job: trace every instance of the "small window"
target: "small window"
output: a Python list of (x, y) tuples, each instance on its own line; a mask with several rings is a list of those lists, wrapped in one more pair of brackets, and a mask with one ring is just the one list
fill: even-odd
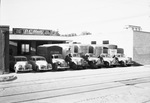
[(51, 58), (53, 59), (54, 57), (52, 54)]
[(31, 61), (35, 61), (35, 59), (34, 58), (30, 58)]
[(74, 46), (74, 53), (78, 53), (78, 46)]
[(94, 49), (91, 45), (89, 48), (89, 53), (94, 53)]

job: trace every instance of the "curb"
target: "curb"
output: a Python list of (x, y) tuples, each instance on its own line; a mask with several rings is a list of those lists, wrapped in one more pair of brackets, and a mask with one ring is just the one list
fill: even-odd
[(0, 75), (0, 82), (2, 82), (14, 80), (17, 78), (14, 74), (9, 74), (7, 75), (3, 74), (5, 75)]

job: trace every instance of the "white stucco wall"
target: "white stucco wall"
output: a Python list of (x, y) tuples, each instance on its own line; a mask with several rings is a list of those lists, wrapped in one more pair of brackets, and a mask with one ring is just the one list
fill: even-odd
[(125, 29), (125, 30), (117, 32), (109, 33), (103, 33), (88, 35), (84, 36), (80, 36), (74, 37), (74, 39), (73, 40), (77, 42), (80, 42), (84, 44), (91, 44), (91, 41), (96, 41), (97, 44), (102, 44), (102, 41), (105, 40), (109, 40), (110, 45), (111, 44), (114, 44), (118, 46), (120, 48), (124, 48), (124, 53), (125, 51), (126, 56), (131, 57), (133, 57), (133, 31), (129, 29)]
[(125, 52), (126, 56), (134, 58), (133, 57), (133, 31), (129, 30), (125, 30), (123, 31), (114, 33), (106, 34), (108, 39), (110, 42), (110, 44), (114, 44), (118, 46), (118, 48), (123, 48), (124, 50), (124, 54)]

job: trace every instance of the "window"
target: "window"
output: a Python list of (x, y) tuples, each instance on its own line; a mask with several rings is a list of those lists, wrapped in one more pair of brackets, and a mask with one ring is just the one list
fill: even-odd
[(22, 44), (21, 47), (21, 54), (28, 54), (30, 52), (30, 48), (29, 44)]
[(78, 46), (74, 46), (74, 53), (78, 53)]
[(39, 58), (36, 58), (36, 61), (45, 60), (45, 58), (41, 58), (43, 57)]
[(35, 58), (30, 58), (31, 61), (35, 61)]
[(89, 46), (89, 53), (94, 53), (94, 48), (91, 46)]

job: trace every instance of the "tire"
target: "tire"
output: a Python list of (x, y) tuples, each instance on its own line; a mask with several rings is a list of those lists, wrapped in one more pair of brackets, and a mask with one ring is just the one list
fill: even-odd
[(120, 62), (121, 66), (125, 67), (126, 65), (127, 64), (123, 62), (125, 61), (122, 61)]
[(53, 64), (52, 65), (52, 69), (53, 71), (57, 71), (57, 64), (55, 63)]
[(32, 63), (31, 66), (32, 64), (32, 68), (35, 73), (36, 71), (36, 65)]
[(86, 66), (81, 67), (84, 69), (85, 69), (89, 68)]
[(70, 68), (74, 70), (78, 69), (77, 68), (77, 65), (73, 62), (70, 63)]
[(89, 61), (88, 63), (90, 67), (90, 68), (95, 69), (99, 68), (91, 61)]
[(109, 62), (105, 61), (104, 60), (104, 64), (106, 68), (110, 67)]
[(128, 66), (132, 66), (132, 64), (125, 64)]
[(48, 63), (47, 68), (52, 68), (52, 66), (53, 65), (49, 64)]
[(11, 67), (10, 66), (10, 70), (9, 68), (10, 72), (15, 72), (15, 69)]
[(15, 73), (18, 73), (17, 68), (16, 70), (16, 66), (14, 69)]
[(36, 72), (39, 72), (39, 69), (37, 65), (36, 68)]

